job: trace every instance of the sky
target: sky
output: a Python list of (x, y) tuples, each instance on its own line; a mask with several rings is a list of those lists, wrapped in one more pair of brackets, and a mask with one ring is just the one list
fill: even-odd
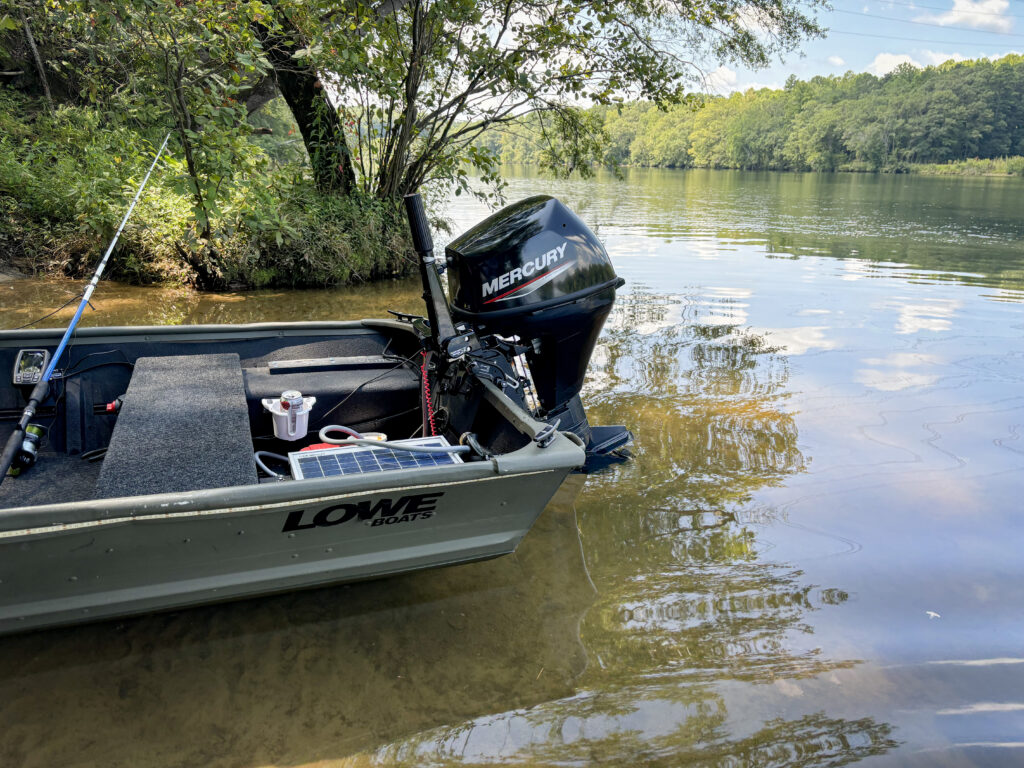
[(833, 10), (819, 12), (819, 22), (829, 30), (824, 38), (803, 42), (798, 53), (789, 54), (784, 61), (764, 70), (749, 70), (734, 66), (719, 67), (710, 78), (711, 90), (721, 93), (764, 87), (782, 88), (790, 74), (804, 80), (818, 75), (840, 75), (849, 71), (883, 75), (905, 61), (920, 66), (939, 64), (950, 59), (998, 58), (1009, 53), (1024, 53), (1024, 0), (832, 0)]

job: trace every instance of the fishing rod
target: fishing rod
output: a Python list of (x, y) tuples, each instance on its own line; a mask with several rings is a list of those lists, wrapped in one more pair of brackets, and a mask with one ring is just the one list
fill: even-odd
[(0, 485), (4, 481), (10, 468), (18, 454), (26, 434), (26, 430), (38, 407), (45, 399), (49, 393), (50, 381), (54, 371), (99, 281), (114, 248), (169, 140), (171, 133), (168, 132), (105, 253), (88, 285), (83, 292), (81, 301), (43, 375), (32, 391), (26, 406), (0, 457)]

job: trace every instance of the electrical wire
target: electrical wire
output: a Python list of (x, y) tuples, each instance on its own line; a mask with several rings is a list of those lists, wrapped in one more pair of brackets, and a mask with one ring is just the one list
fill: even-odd
[[(961, 31), (971, 33), (997, 35), (1003, 37), (1024, 38), (1022, 34), (979, 29), (950, 24), (942, 24), (904, 19), (896, 17), (880, 15), (865, 12), (851, 11), (833, 8), (832, 13), (840, 13), (858, 17), (865, 17), (916, 25)], [(962, 42), (966, 45), (974, 44), (968, 41)]]
[[(116, 348), (114, 349), (106, 350), (85, 355), (79, 361), (71, 363), (64, 375), (65, 377), (74, 370), (86, 360), (92, 357), (101, 356), (110, 354), (119, 353), (124, 357), (124, 362), (132, 365), (125, 354), (121, 349)], [(114, 362), (122, 362), (120, 361), (111, 361)]]
[(1013, 43), (1001, 42), (984, 42), (980, 41), (972, 42), (944, 40), (925, 39), (891, 35), (883, 35), (835, 30), (828, 31), (829, 36), (833, 34), (871, 38), (895, 40), (903, 42), (919, 42), (948, 45), (966, 46), (964, 45), (978, 46), (1003, 47)]
[(342, 406), (352, 397), (368, 385), (377, 381), (392, 373), (399, 368), (406, 365), (412, 365), (415, 371), (417, 367), (411, 361), (420, 353), (417, 352), (406, 358), (402, 358), (398, 364), (379, 375), (362, 383), (338, 403), (331, 408), (319, 417), (318, 423), (323, 424), (332, 413)]
[[(363, 432), (374, 431), (386, 431), (385, 427), (388, 423), (407, 415), (421, 412), (421, 407), (418, 405), (408, 409), (394, 413), (389, 413), (383, 416), (357, 422)], [(269, 434), (253, 436), (252, 440), (279, 440), (273, 433)]]
[(134, 369), (134, 364), (127, 361), (116, 360), (114, 361), (107, 361), (79, 370), (73, 370), (64, 374), (61, 378), (62, 380), (66, 380), (75, 376), (110, 365), (121, 365)]
[(347, 434), (349, 438), (341, 439), (341, 443), (350, 438), (360, 439), (364, 439), (364, 435), (355, 430), (344, 426), (336, 425), (323, 427), (319, 432), (319, 436), (322, 441), (334, 444), (338, 444), (340, 440), (336, 438), (333, 439), (324, 437), (327, 432), (341, 432)]
[(429, 381), (429, 374), (427, 368), (427, 363), (428, 355), (426, 351), (422, 351), (421, 378), (424, 401), (427, 411), (427, 423), (429, 423), (431, 435), (436, 437), (437, 433), (435, 423), (435, 416), (433, 407)]
[(254, 460), (258, 467), (271, 476), (280, 479), (285, 479), (286, 476), (272, 470), (263, 463), (260, 457), (272, 458), (287, 463), (289, 458), (267, 451), (256, 451), (254, 454)]
[[(902, 6), (915, 10), (933, 10), (947, 13), (956, 10), (951, 8), (917, 4), (916, 2), (903, 2), (903, 0), (885, 0), (885, 4)], [(978, 15), (991, 16), (1010, 19), (1015, 18), (1024, 18), (1024, 16), (1011, 14), (1006, 14), (977, 10), (969, 10), (970, 15)]]
[[(126, 360), (122, 361), (117, 360), (113, 361), (107, 361), (79, 370), (75, 370), (73, 365), (71, 370), (59, 378), (50, 379), (52, 381), (62, 382), (59, 395), (55, 397), (53, 408), (54, 412), (50, 418), (54, 419), (54, 425), (59, 417), (59, 406), (66, 394), (67, 388), (66, 382), (68, 379), (86, 372), (110, 365), (122, 365), (127, 366), (133, 369), (134, 365)], [(88, 355), (82, 359), (83, 361), (93, 355)], [(81, 364), (81, 360), (74, 365)]]

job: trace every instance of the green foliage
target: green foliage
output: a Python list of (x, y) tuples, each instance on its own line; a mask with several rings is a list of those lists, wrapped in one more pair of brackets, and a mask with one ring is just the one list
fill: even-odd
[[(211, 207), (210, 237), (196, 238), (192, 194), (182, 190), (165, 162), (154, 174), (119, 243), (108, 271), (111, 276), (136, 282), (169, 281), (195, 283), (207, 288), (333, 285), (407, 274), (410, 266), (404, 226), (394, 206), (362, 196), (323, 196), (316, 191), (305, 162), (272, 162), (261, 148), (250, 142), (242, 153), (245, 159), (218, 195), (216, 208)], [(162, 137), (142, 134), (125, 125), (111, 122), (96, 108), (62, 106), (52, 118), (35, 103), (0, 88), (0, 261), (36, 273), (63, 273), (80, 277), (91, 272), (114, 232)]]
[[(77, 271), (109, 230), (151, 150), (169, 130), (173, 138), (161, 174), (125, 240), (120, 272), (140, 281), (168, 275), (207, 287), (240, 284), (337, 282), (405, 271), (405, 262), (395, 259), (395, 201), (418, 188), (477, 192), (470, 177), (482, 178), (499, 195), (501, 153), (479, 140), (496, 127), (517, 125), (535, 130), (536, 159), (560, 174), (587, 172), (595, 159), (609, 158), (605, 113), (582, 110), (580, 103), (609, 111), (629, 99), (642, 99), (666, 111), (694, 101), (689, 92), (718, 61), (758, 65), (821, 32), (812, 13), (827, 0), (722, 0), (698, 6), (642, 0), (628, 2), (427, 0), (340, 4), (331, 0), (80, 0), (13, 0), (0, 20), (0, 53), (27, 75), (11, 85), (53, 102), (48, 119), (26, 117), (4, 134), (0, 157), (7, 231), (19, 254), (37, 266)], [(289, 106), (271, 105), (255, 125), (248, 115), (253, 95), (263, 98), (275, 84)], [(689, 156), (692, 142), (682, 136), (652, 151), (653, 162)], [(13, 13), (29, 15), (41, 55), (28, 55)], [(303, 151), (275, 132), (286, 127), (301, 134)], [(13, 120), (18, 104), (3, 108)]]
[(295, 55), (324, 73), (342, 103), (342, 117), (361, 188), (377, 197), (394, 198), (428, 184), (453, 184), (458, 192), (470, 190), (470, 175), (498, 183), (498, 159), (508, 160), (511, 153), (492, 151), (487, 134), (500, 127), (524, 135), (532, 158), (559, 174), (586, 169), (604, 154), (609, 141), (600, 120), (577, 106), (585, 102), (608, 108), (636, 97), (666, 108), (693, 100), (687, 93), (703, 80), (703, 70), (694, 63), (728, 60), (759, 66), (781, 51), (792, 50), (800, 39), (821, 33), (811, 14), (820, 0), (728, 0), (697, 6), (648, 0), (587, 2), (563, 0), (539, 4), (526, 0), (497, 3), (456, 0), (340, 5), (334, 2), (280, 1), (276, 5), (312, 42)]
[[(1024, 155), (1024, 56), (1011, 55), (996, 61), (952, 62), (920, 70), (906, 64), (883, 78), (863, 73), (799, 81), (792, 77), (782, 90), (765, 89), (707, 99), (698, 111), (682, 105), (663, 110), (648, 102), (636, 102), (615, 108), (595, 107), (590, 114), (602, 120), (608, 143), (603, 160), (612, 165), (827, 171), (844, 170), (904, 172), (912, 169), (930, 173), (1019, 173), (1022, 160), (1008, 155)], [(485, 139), (487, 147), (507, 162), (542, 164), (546, 161), (543, 146), (520, 124)]]
[(941, 164), (922, 164), (913, 166), (913, 172), (925, 175), (947, 175), (964, 176), (1005, 175), (1024, 176), (1024, 156), (1015, 156), (984, 159), (974, 158)]
[(152, 2), (148, 0), (97, 0), (53, 4), (45, 18), (53, 33), (83, 38), (86, 57), (61, 61), (81, 85), (83, 96), (126, 119), (173, 129), (181, 150), (169, 155), (178, 190), (192, 198), (195, 223), (194, 240), (208, 239), (224, 182), (264, 156), (249, 152), (247, 110), (239, 97), (251, 79), (265, 76), (269, 69), (252, 29), (253, 24), (270, 20), (268, 9), (259, 1), (223, 3), (201, 2)]
[(303, 165), (309, 161), (299, 129), (284, 99), (276, 96), (247, 119), (254, 130), (250, 140), (263, 150), (275, 166), (292, 164)]

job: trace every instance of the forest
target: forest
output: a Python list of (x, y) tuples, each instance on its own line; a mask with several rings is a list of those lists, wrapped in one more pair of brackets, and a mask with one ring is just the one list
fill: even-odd
[[(791, 76), (783, 89), (748, 90), (725, 97), (705, 97), (696, 104), (662, 108), (644, 101), (590, 108), (590, 117), (603, 128), (603, 162), (608, 165), (678, 168), (698, 167), (748, 170), (991, 173), (1024, 174), (1024, 56), (1010, 55), (997, 60), (951, 61), (922, 69), (905, 64), (885, 76), (849, 72), (842, 76), (816, 77), (806, 82)], [(484, 143), (506, 163), (541, 164), (558, 147), (539, 140), (531, 130), (515, 129), (488, 134)]]

